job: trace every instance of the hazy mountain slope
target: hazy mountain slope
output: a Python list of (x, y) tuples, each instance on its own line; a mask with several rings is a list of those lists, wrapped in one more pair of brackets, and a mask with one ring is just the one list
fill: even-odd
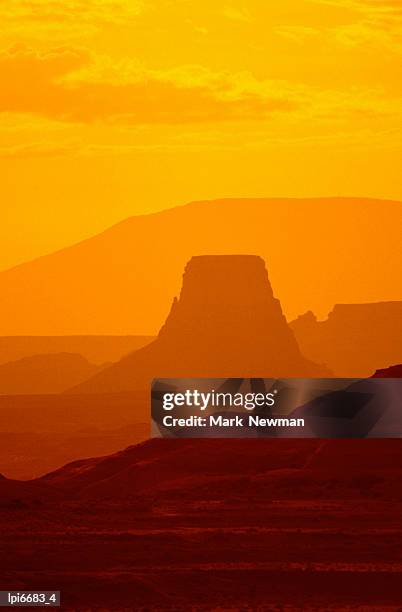
[(149, 394), (147, 391), (141, 394), (65, 395), (56, 394), (0, 396), (0, 472), (8, 477), (25, 479), (48, 472), (74, 459), (108, 454), (120, 449), (148, 438), (150, 430)]
[[(130, 218), (101, 234), (74, 246), (0, 273), (0, 335), (111, 334), (155, 334), (169, 311), (172, 295), (178, 294), (183, 266), (193, 255), (247, 253), (261, 255), (267, 262), (275, 294), (280, 297), (288, 320), (311, 308), (321, 317), (337, 302), (348, 303), (400, 299), (400, 288), (394, 279), (399, 278), (402, 261), (400, 237), (402, 225), (402, 203), (363, 199), (244, 199), (200, 202), (150, 215)], [(378, 240), (378, 231), (387, 236), (387, 242)]]

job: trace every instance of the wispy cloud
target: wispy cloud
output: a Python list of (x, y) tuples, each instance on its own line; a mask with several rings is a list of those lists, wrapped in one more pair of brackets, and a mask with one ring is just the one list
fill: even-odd
[(0, 159), (17, 159), (57, 157), (63, 157), (77, 154), (80, 148), (77, 144), (70, 143), (50, 142), (39, 141), (30, 143), (16, 145), (0, 146)]
[(227, 5), (222, 9), (222, 13), (224, 17), (231, 20), (241, 22), (248, 23), (252, 21), (252, 18), (249, 10), (245, 6), (241, 6)]
[(348, 46), (364, 45), (374, 48), (382, 47), (398, 54), (402, 53), (402, 0), (312, 0), (313, 2), (326, 5), (340, 7), (350, 10), (352, 15), (350, 22), (328, 30), (327, 33), (332, 34), (337, 41)]
[(356, 11), (362, 12), (367, 14), (367, 12), (377, 15), (402, 16), (402, 0), (311, 0), (317, 3), (330, 5), (338, 7), (342, 7)]
[(384, 146), (394, 146), (401, 132), (392, 131), (392, 126), (402, 125), (402, 99), (390, 96), (379, 87), (334, 89), (287, 81), (258, 79), (249, 72), (224, 72), (191, 65), (162, 70), (149, 69), (139, 62), (131, 59), (116, 60), (93, 54), (84, 48), (60, 47), (45, 53), (20, 45), (0, 53), (0, 79), (3, 87), (0, 102), (0, 157), (11, 159), (70, 156), (132, 155), (139, 151), (240, 150), (273, 146), (296, 146), (315, 142), (318, 147), (329, 141), (337, 145), (365, 142), (373, 146), (379, 133)]
[(321, 33), (319, 29), (307, 26), (295, 25), (291, 25), (285, 26), (279, 26), (275, 28), (275, 33), (283, 37), (294, 41), (303, 43), (306, 39), (313, 38), (320, 35)]
[(256, 118), (266, 117), (276, 112), (289, 112), (296, 108), (298, 101), (291, 88), (281, 87), (274, 83), (259, 81), (246, 74), (215, 73), (196, 66), (187, 66), (165, 71), (146, 70), (137, 63), (130, 60), (121, 61), (116, 64), (105, 58), (95, 58), (83, 49), (65, 48), (57, 49), (45, 54), (36, 52), (26, 47), (20, 46), (0, 53), (0, 77), (2, 84), (2, 95), (0, 99), (0, 112), (33, 113), (61, 121), (90, 123), (96, 121), (121, 122), (130, 124), (179, 124), (221, 121), (239, 121)]
[(103, 26), (113, 24), (128, 24), (142, 12), (144, 5), (142, 0), (0, 0), (0, 21), (8, 33), (25, 34), (38, 37), (45, 32), (48, 36), (63, 33), (66, 38), (73, 36), (80, 36), (93, 33)]

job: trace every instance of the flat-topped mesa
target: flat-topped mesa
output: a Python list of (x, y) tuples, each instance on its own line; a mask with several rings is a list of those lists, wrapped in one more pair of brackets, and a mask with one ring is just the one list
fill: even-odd
[(349, 327), (365, 323), (376, 326), (380, 323), (384, 327), (393, 326), (396, 331), (402, 331), (402, 301), (384, 301), (382, 302), (346, 304), (335, 304), (333, 309), (328, 316), (327, 323), (329, 326), (346, 325)]
[(247, 255), (220, 256), (203, 256), (193, 257), (186, 266), (183, 276), (183, 283), (179, 299), (174, 300), (170, 314), (160, 332), (160, 336), (170, 333), (201, 335), (208, 331), (215, 335), (227, 334), (234, 335), (241, 333), (246, 325), (248, 334), (258, 324), (257, 317), (263, 313), (265, 317), (282, 315), (279, 302), (274, 298), (263, 259), (257, 256)]
[(147, 346), (129, 355), (72, 392), (105, 392), (147, 388), (153, 378), (198, 377), (315, 377), (331, 375), (326, 368), (309, 361), (302, 356), (292, 331), (287, 323), (278, 300), (274, 297), (264, 262), (260, 257), (248, 255), (193, 257), (186, 266), (180, 296), (174, 300), (171, 310), (156, 340)]
[(303, 353), (310, 359), (326, 363), (336, 376), (345, 377), (369, 377), (377, 370), (386, 368), (391, 364), (399, 364), (402, 360), (402, 301), (390, 301), (385, 302), (354, 304), (336, 304), (326, 320), (318, 321), (313, 314), (308, 312), (289, 324)]
[(226, 304), (235, 304), (252, 305), (257, 301), (272, 301), (273, 295), (264, 261), (261, 257), (254, 255), (212, 255), (208, 256), (195, 256), (187, 263), (183, 276), (183, 284), (179, 300), (203, 304), (217, 308), (224, 308)]
[(222, 364), (237, 364), (236, 371), (240, 372), (242, 363), (245, 371), (255, 367), (255, 372), (268, 373), (275, 363), (275, 372), (283, 368), (306, 374), (314, 366), (302, 357), (295, 339), (283, 314), (280, 302), (274, 297), (263, 258), (253, 255), (213, 255), (192, 257), (185, 269), (182, 288), (179, 299), (174, 300), (170, 313), (159, 335), (160, 341), (168, 344), (173, 342), (185, 352), (192, 350), (203, 356), (207, 364), (220, 359)]

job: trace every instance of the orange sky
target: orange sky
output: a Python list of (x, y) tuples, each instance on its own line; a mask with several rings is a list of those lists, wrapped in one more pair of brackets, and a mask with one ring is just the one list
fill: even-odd
[(241, 196), (268, 196), (347, 195), (402, 199), (401, 159), (402, 137), (402, 0), (227, 0), (4, 0), (0, 4), (0, 168), (1, 180), (0, 269), (71, 243), (96, 232), (125, 217), (172, 206), (196, 199)]

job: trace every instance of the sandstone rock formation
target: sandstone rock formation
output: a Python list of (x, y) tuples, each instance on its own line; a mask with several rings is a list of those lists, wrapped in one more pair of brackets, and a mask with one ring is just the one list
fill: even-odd
[(302, 351), (309, 359), (325, 363), (339, 377), (350, 377), (371, 376), (376, 369), (385, 368), (393, 364), (402, 363), (402, 302), (394, 301), (362, 304), (337, 304), (325, 321), (318, 321), (312, 312), (308, 312), (301, 316), (290, 324)]
[(380, 369), (375, 372), (373, 376), (373, 378), (402, 378), (402, 364), (391, 366), (389, 367), (384, 369)]
[(74, 392), (95, 392), (124, 391), (143, 388), (149, 385), (152, 379), (158, 377), (313, 377), (328, 375), (328, 371), (304, 358), (282, 312), (279, 300), (274, 297), (264, 262), (260, 257), (248, 255), (208, 256), (193, 257), (186, 266), (180, 298), (174, 300), (170, 313), (156, 340), (149, 345), (137, 351), (77, 388)]

